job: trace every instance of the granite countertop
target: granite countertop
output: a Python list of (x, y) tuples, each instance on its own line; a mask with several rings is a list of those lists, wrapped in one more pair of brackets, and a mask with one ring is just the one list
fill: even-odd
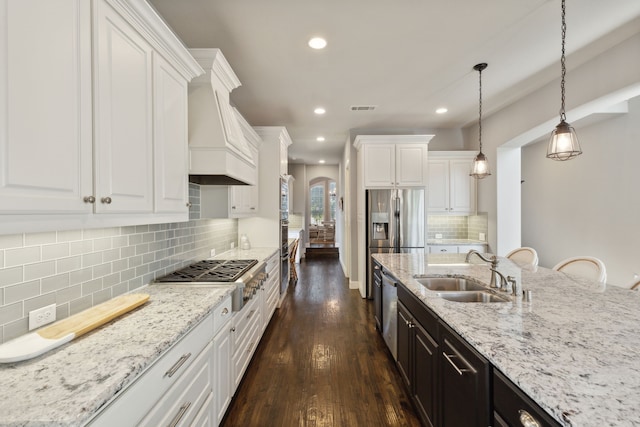
[(427, 244), (430, 245), (485, 245), (488, 243), (485, 241), (469, 239), (427, 239)]
[(279, 252), (279, 248), (263, 247), (257, 247), (246, 250), (244, 249), (235, 248), (224, 252), (214, 257), (214, 259), (251, 259), (266, 260), (273, 255)]
[(129, 384), (176, 342), (210, 313), (236, 287), (232, 285), (212, 288), (191, 288), (187, 291), (179, 286), (157, 286), (149, 285), (135, 290), (136, 293), (146, 293), (150, 295), (149, 301), (142, 306), (71, 342), (31, 360), (9, 364), (0, 364), (0, 426), (81, 426), (119, 391)]
[(640, 425), (640, 338), (640, 292), (611, 286), (604, 287), (594, 282), (541, 267), (523, 268), (505, 258), (500, 258), (499, 272), (516, 277), (532, 294), (532, 302), (514, 301), (503, 303), (458, 303), (439, 298), (413, 278), (414, 274), (444, 276), (452, 274), (475, 278), (489, 284), (490, 275), (489, 266), (483, 263), (464, 264), (465, 254), (428, 255), (412, 254), (373, 254), (375, 258), (412, 292), (536, 402), (564, 426), (625, 426)]

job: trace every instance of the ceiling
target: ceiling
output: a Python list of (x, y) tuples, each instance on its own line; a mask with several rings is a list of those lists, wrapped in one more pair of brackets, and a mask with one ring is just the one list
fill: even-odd
[[(253, 126), (285, 126), (294, 142), (289, 148), (290, 162), (316, 164), (322, 159), (328, 164), (338, 164), (350, 132), (380, 130), (408, 133), (421, 130), (456, 129), (478, 121), (478, 73), (472, 69), (475, 64), (486, 61), (489, 65), (482, 75), (484, 116), (496, 111), (560, 76), (561, 0), (149, 0), (189, 48), (220, 48), (242, 83), (231, 95), (231, 101)], [(566, 0), (567, 34), (566, 38), (567, 66), (570, 70), (619, 42), (640, 31), (640, 0)], [(324, 50), (313, 50), (306, 45), (312, 36), (323, 36), (329, 43)], [(352, 111), (351, 106), (376, 106), (373, 111)], [(318, 106), (324, 107), (327, 113), (320, 117), (312, 111)], [(446, 114), (435, 114), (438, 107), (449, 108)], [(557, 114), (559, 105), (549, 105), (550, 112)], [(315, 141), (318, 136), (325, 136), (325, 142)], [(567, 81), (567, 98), (572, 86)]]

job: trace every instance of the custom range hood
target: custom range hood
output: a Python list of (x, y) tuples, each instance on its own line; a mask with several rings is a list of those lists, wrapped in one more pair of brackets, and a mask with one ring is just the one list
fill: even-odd
[(189, 181), (203, 185), (255, 185), (257, 181), (256, 165), (248, 142), (245, 137), (233, 107), (229, 104), (229, 92), (242, 85), (219, 49), (190, 49), (191, 54), (205, 71), (203, 75), (193, 79), (189, 85), (188, 98), (189, 150)]

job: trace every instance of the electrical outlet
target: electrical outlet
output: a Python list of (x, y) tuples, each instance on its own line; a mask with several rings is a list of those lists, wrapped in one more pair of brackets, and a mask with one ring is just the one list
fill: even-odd
[(55, 321), (56, 319), (56, 304), (52, 304), (47, 306), (46, 306), (29, 312), (29, 331), (34, 329)]
[(481, 241), (485, 241), (485, 233), (479, 233), (479, 240)]
[(210, 254), (211, 257), (214, 257), (216, 255), (216, 251), (215, 249), (211, 249)]
[(435, 236), (436, 239), (442, 239), (443, 237), (444, 236), (440, 233), (436, 233)]
[(230, 245), (230, 249), (234, 249), (235, 247), (235, 242), (231, 242)]

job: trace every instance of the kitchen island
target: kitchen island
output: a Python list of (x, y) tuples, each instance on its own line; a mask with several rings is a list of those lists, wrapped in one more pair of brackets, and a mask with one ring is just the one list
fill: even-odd
[(640, 403), (640, 293), (616, 287), (605, 288), (594, 282), (541, 267), (523, 268), (507, 259), (501, 258), (498, 270), (506, 276), (511, 275), (521, 282), (524, 289), (532, 291), (532, 302), (527, 302), (509, 297), (510, 301), (501, 303), (463, 303), (444, 300), (415, 280), (414, 275), (448, 276), (455, 275), (477, 279), (488, 285), (490, 277), (489, 267), (473, 255), (472, 264), (465, 263), (465, 255), (374, 254), (374, 258), (401, 282), (420, 300), (500, 371), (563, 426), (631, 426), (640, 424), (640, 413), (636, 410)]

